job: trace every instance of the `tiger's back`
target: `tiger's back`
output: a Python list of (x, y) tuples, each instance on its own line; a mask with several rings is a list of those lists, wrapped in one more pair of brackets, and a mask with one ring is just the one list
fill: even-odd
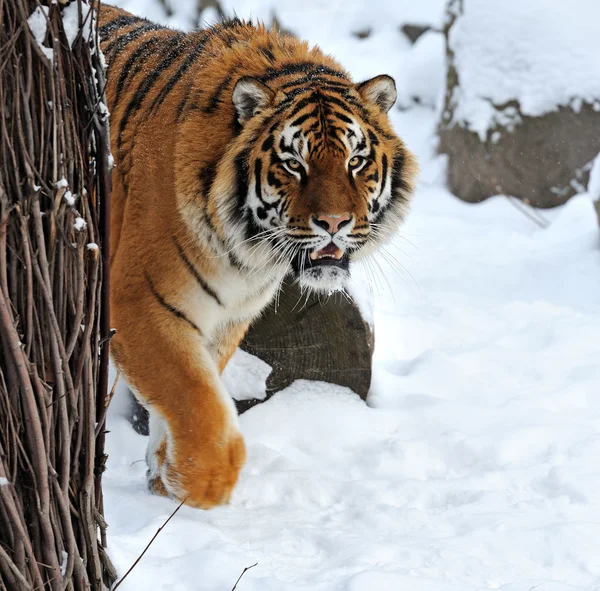
[(101, 44), (108, 66), (107, 100), (111, 115), (111, 146), (115, 160), (111, 222), (111, 324), (118, 330), (111, 344), (112, 358), (150, 414), (150, 440), (147, 457), (150, 489), (203, 508), (227, 501), (246, 457), (233, 404), (218, 377), (252, 321), (272, 299), (285, 275), (291, 272), (308, 288), (328, 291), (339, 288), (350, 274), (350, 263), (375, 251), (395, 230), (406, 214), (416, 170), (415, 160), (395, 134), (386, 114), (396, 98), (393, 80), (383, 75), (357, 85), (333, 59), (298, 39), (233, 19), (205, 30), (187, 33), (172, 30), (103, 4), (99, 17)]

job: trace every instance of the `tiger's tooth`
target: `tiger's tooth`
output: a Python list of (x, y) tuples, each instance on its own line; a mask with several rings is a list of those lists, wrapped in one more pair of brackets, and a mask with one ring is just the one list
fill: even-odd
[(318, 251), (311, 251), (309, 255), (311, 260), (313, 260), (313, 261), (318, 259)]

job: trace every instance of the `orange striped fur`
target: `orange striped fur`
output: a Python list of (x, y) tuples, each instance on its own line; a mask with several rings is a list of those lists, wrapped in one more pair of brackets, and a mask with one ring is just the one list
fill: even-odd
[(234, 19), (203, 31), (183, 33), (158, 26), (116, 8), (102, 5), (99, 17), (102, 46), (108, 65), (107, 97), (111, 116), (111, 145), (116, 164), (113, 174), (111, 324), (117, 331), (112, 343), (112, 358), (150, 414), (150, 439), (147, 456), (150, 490), (204, 509), (228, 501), (246, 457), (235, 408), (219, 377), (251, 322), (272, 299), (285, 275), (292, 272), (308, 288), (328, 291), (342, 287), (350, 272), (349, 262), (370, 254), (395, 231), (406, 215), (416, 169), (415, 160), (392, 130), (386, 113), (395, 100), (394, 80), (384, 75), (357, 85), (333, 59), (297, 39)]

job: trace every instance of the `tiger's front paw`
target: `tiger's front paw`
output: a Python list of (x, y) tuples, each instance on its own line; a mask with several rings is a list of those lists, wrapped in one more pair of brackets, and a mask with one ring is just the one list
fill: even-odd
[(246, 448), (242, 437), (237, 429), (231, 428), (227, 434), (212, 438), (173, 437), (172, 449), (168, 449), (166, 441), (157, 449), (150, 465), (154, 464), (157, 469), (148, 471), (149, 489), (156, 494), (173, 498), (190, 506), (206, 509), (228, 502), (246, 459)]

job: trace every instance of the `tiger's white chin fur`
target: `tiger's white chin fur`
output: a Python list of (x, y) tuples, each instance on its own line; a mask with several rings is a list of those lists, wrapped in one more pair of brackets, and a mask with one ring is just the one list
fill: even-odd
[(315, 291), (329, 293), (333, 291), (338, 291), (343, 289), (350, 277), (350, 272), (346, 269), (333, 266), (315, 266), (302, 270), (298, 275), (298, 280), (301, 285)]

